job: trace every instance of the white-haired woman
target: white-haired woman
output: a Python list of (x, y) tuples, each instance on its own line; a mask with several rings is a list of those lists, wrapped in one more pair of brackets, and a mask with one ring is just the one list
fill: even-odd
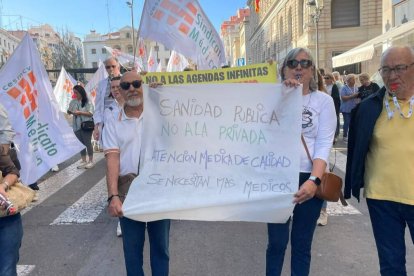
[(266, 253), (266, 275), (281, 275), (285, 252), (289, 239), (289, 227), (292, 220), (291, 234), (291, 275), (309, 275), (311, 252), (311, 246), (316, 223), (320, 213), (323, 201), (314, 196), (322, 176), (326, 169), (329, 155), (335, 134), (336, 124), (335, 107), (331, 96), (318, 90), (315, 78), (315, 65), (309, 50), (302, 48), (295, 48), (290, 51), (283, 62), (280, 73), (284, 84), (288, 86), (297, 86), (302, 85), (302, 133), (311, 157), (312, 161), (308, 158), (304, 147), (302, 147), (298, 189), (294, 196), (295, 207), (292, 215), (286, 223), (268, 223), (268, 245)]

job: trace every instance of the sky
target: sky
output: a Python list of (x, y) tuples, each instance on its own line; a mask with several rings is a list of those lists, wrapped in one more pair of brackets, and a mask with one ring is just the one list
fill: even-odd
[[(1, 27), (8, 30), (25, 29), (47, 23), (54, 27), (55, 31), (69, 30), (82, 39), (92, 30), (102, 34), (116, 31), (127, 25), (131, 26), (131, 10), (126, 3), (126, 0), (0, 0)], [(198, 0), (207, 16), (218, 31), (222, 22), (229, 19), (231, 16), (236, 14), (237, 9), (246, 7), (247, 0)], [(134, 0), (134, 27), (138, 28), (144, 0)]]

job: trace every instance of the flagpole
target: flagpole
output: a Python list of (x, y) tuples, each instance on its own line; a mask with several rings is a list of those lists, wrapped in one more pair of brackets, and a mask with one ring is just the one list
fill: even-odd
[(131, 10), (131, 15), (132, 33), (132, 43), (133, 49), (133, 62), (135, 66), (135, 55), (136, 51), (135, 38), (134, 18), (133, 7), (134, 9), (134, 0), (129, 0), (131, 1), (127, 1), (126, 3)]
[[(139, 24), (136, 40), (135, 45), (138, 45), (139, 38), (140, 36), (140, 32), (143, 18), (143, 14), (141, 14), (140, 22)], [(144, 12), (146, 4), (148, 3), (146, 2), (148, 1), (144, 0), (144, 7), (143, 5), (142, 13)], [(135, 64), (136, 48), (134, 48), (134, 64)]]

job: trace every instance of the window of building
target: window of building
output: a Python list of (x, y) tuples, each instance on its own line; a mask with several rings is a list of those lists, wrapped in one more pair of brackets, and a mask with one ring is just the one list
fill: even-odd
[(121, 47), (119, 45), (115, 45), (114, 48), (115, 49), (116, 49), (121, 51)]
[(349, 0), (345, 1), (341, 0), (332, 0), (331, 7), (331, 26), (332, 28), (355, 27), (360, 26), (360, 0)]
[(170, 58), (165, 58), (165, 64), (168, 65), (169, 59)]
[(128, 45), (127, 48), (128, 53), (133, 53), (133, 46), (132, 45)]
[(101, 50), (102, 54), (106, 54), (107, 52), (106, 48), (102, 48)]
[(304, 26), (304, 10), (305, 12), (304, 5), (304, 0), (300, 0), (299, 2), (298, 11), (298, 25), (297, 23), (298, 29), (298, 34), (299, 36), (303, 34)]
[(10, 44), (8, 41), (8, 49), (10, 50), (11, 49)]
[(51, 36), (49, 35), (51, 34), (47, 33), (46, 32), (45, 37), (49, 38)]
[(131, 34), (129, 32), (127, 33), (126, 34), (126, 38), (131, 38)]
[(279, 31), (279, 51), (281, 51), (284, 47), (284, 29), (283, 22), (283, 18), (284, 17), (280, 18)]
[(288, 18), (288, 43), (289, 45), (292, 41), (293, 31), (293, 28), (292, 13), (291, 9), (289, 9)]
[[(352, 64), (339, 67), (333, 68), (333, 71), (338, 71), (341, 75), (353, 73), (354, 74), (360, 74), (361, 72), (361, 63), (355, 63), (357, 64)], [(343, 53), (343, 52), (338, 51), (334, 51), (333, 53), (332, 51), (332, 57), (334, 57)]]
[(92, 48), (91, 51), (92, 54), (96, 54), (96, 49), (94, 48)]
[(94, 68), (98, 68), (98, 63), (96, 62), (92, 62), (92, 67)]

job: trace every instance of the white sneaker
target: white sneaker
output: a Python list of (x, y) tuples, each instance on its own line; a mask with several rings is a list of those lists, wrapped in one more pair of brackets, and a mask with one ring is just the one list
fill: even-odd
[(56, 166), (52, 167), (51, 170), (53, 172), (58, 172), (59, 170), (59, 168), (57, 164)]
[(122, 236), (122, 232), (119, 220), (118, 222), (116, 232), (117, 237), (121, 237)]
[(326, 226), (328, 222), (328, 215), (326, 210), (321, 210), (320, 215), (320, 216), (317, 221), (317, 225), (320, 226)]
[(77, 169), (84, 169), (86, 167), (87, 163), (86, 161), (81, 161), (79, 165), (78, 164)]
[(85, 166), (85, 169), (89, 169), (94, 167), (94, 163), (92, 161), (88, 162)]

